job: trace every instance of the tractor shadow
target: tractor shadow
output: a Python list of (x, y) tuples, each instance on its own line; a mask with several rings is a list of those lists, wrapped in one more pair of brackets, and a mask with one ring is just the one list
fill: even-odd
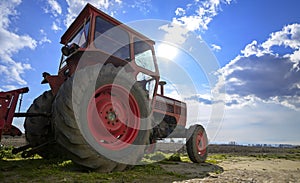
[(218, 174), (220, 174), (224, 172), (224, 169), (221, 167), (215, 164), (207, 163), (198, 163), (200, 164), (185, 162), (175, 162), (171, 164), (160, 164), (160, 165), (165, 171), (181, 175), (186, 178), (188, 179), (199, 178), (203, 178)]

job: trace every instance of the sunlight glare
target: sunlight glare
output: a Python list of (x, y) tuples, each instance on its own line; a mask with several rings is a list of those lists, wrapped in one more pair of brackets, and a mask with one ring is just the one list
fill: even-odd
[(171, 45), (163, 43), (162, 43), (157, 46), (157, 56), (160, 57), (165, 58), (171, 60), (172, 60), (176, 57), (178, 53), (178, 49), (175, 47)]

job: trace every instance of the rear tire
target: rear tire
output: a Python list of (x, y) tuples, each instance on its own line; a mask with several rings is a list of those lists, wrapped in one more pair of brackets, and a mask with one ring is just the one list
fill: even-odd
[[(31, 147), (35, 147), (45, 143), (49, 141), (50, 140), (54, 139), (54, 135), (51, 129), (51, 117), (39, 116), (37, 117), (26, 117), (24, 124), (25, 132), (25, 136), (27, 141), (30, 145)], [(54, 97), (51, 91), (45, 91), (45, 92), (34, 100), (32, 104), (27, 111), (27, 113), (51, 113), (53, 100), (54, 100)], [(37, 153), (41, 156), (45, 158), (49, 158), (54, 156), (54, 151), (53, 153), (54, 148), (50, 144), (45, 147), (45, 148), (38, 151)]]
[(193, 125), (195, 126), (191, 126), (188, 130), (186, 146), (188, 155), (191, 161), (195, 163), (201, 163), (205, 162), (207, 157), (208, 152), (207, 145), (208, 147), (208, 142), (207, 135), (204, 128), (200, 125)]
[[(131, 73), (126, 73), (124, 68), (115, 68), (112, 64), (104, 65), (99, 74), (99, 72), (96, 66), (87, 67), (79, 71), (65, 82), (61, 87), (57, 94), (53, 107), (53, 111), (55, 135), (56, 141), (69, 152), (68, 154), (72, 161), (82, 166), (101, 172), (123, 171), (130, 164), (134, 164), (141, 159), (144, 154), (145, 147), (149, 140), (150, 133), (149, 129), (150, 123), (147, 119), (150, 112), (149, 102), (145, 91), (139, 87), (133, 78)], [(137, 104), (138, 117), (146, 118), (146, 120), (141, 119), (139, 124), (141, 128), (136, 130), (127, 128), (133, 133), (117, 132), (121, 135), (116, 135), (112, 132), (115, 128), (108, 125), (109, 122), (115, 122), (115, 125), (121, 128), (126, 128), (117, 124), (118, 120), (123, 121), (118, 116), (120, 112), (112, 112), (106, 111), (105, 119), (103, 118), (102, 112), (99, 108), (104, 109), (112, 103), (109, 98), (104, 98), (109, 92), (109, 88), (112, 84), (120, 88), (129, 91), (129, 95), (134, 97), (133, 101)], [(91, 108), (91, 103), (95, 100), (97, 108)], [(110, 94), (111, 98), (121, 99), (117, 96)], [(109, 143), (104, 140), (107, 134), (110, 135), (108, 139)], [(91, 114), (93, 110), (97, 112), (97, 116)], [(130, 88), (132, 82), (136, 83)], [(130, 111), (135, 110), (130, 107)], [(108, 117), (112, 121), (106, 120)], [(113, 142), (113, 136), (116, 140)], [(128, 107), (125, 111), (126, 112), (128, 112)], [(128, 119), (128, 123), (132, 122)], [(103, 129), (107, 129), (106, 133)], [(114, 109), (109, 111), (116, 111)]]

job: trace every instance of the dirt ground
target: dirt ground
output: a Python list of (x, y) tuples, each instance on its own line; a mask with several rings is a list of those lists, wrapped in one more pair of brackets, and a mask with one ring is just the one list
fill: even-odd
[[(275, 159), (258, 159), (250, 157), (230, 157), (217, 165), (207, 164), (208, 163), (197, 165), (198, 164), (179, 163), (175, 165), (161, 165), (165, 170), (174, 172), (186, 175), (187, 177), (191, 177), (186, 180), (180, 181), (174, 181), (177, 183), (189, 183), (208, 182), (217, 183), (230, 182), (234, 183), (238, 182), (247, 182), (251, 183), (262, 182), (274, 183), (281, 182), (300, 182), (300, 160), (291, 161), (293, 160)], [(191, 178), (193, 177), (201, 177), (199, 178)]]

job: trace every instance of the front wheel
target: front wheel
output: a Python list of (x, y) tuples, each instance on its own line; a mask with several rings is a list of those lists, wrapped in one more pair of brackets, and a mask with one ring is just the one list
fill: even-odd
[(208, 152), (207, 145), (208, 147), (208, 141), (206, 132), (202, 125), (195, 125), (193, 126), (191, 126), (188, 131), (187, 138), (188, 139), (186, 144), (187, 150), (188, 155), (191, 161), (195, 163), (202, 163), (206, 160)]

